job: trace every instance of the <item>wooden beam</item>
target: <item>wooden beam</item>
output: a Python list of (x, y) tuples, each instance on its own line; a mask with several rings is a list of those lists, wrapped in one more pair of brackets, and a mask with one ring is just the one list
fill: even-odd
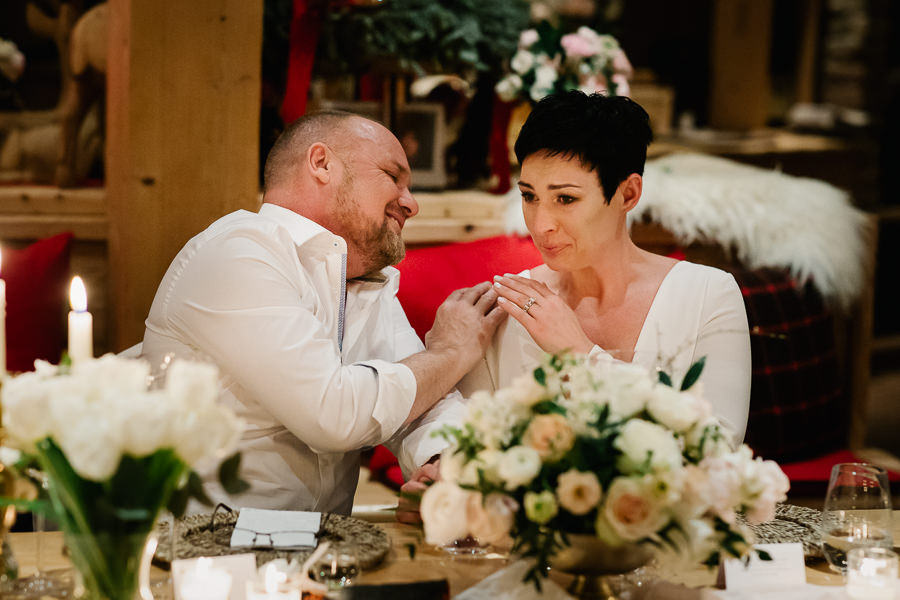
[(185, 242), (220, 216), (240, 208), (255, 208), (258, 191), (258, 150), (263, 2), (259, 0), (111, 0), (108, 55), (106, 165), (110, 221), (110, 254), (115, 316), (114, 348), (122, 349), (142, 339), (145, 319), (159, 282), (170, 262)]
[(7, 240), (33, 240), (47, 237), (68, 231), (72, 232), (76, 239), (96, 241), (102, 241), (107, 239), (109, 224), (105, 215), (73, 215), (69, 214), (53, 215), (35, 215), (14, 214), (10, 215), (0, 215), (0, 239)]
[(713, 128), (744, 131), (763, 127), (767, 119), (771, 89), (769, 66), (772, 32), (772, 0), (714, 0), (711, 41), (711, 77), (710, 124)]
[(49, 186), (25, 185), (18, 186), (0, 186), (0, 215), (17, 214), (43, 214), (56, 215), (79, 214), (106, 215), (106, 192), (104, 188), (61, 188)]

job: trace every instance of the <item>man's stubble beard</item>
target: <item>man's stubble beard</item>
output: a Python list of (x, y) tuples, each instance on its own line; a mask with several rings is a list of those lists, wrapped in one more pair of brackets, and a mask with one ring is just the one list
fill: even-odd
[[(354, 247), (360, 257), (366, 274), (370, 274), (379, 271), (385, 267), (399, 263), (405, 255), (405, 245), (401, 236), (390, 229), (389, 217), (385, 215), (380, 225), (374, 222), (365, 223), (365, 229), (352, 226), (362, 220), (358, 203), (353, 194), (353, 179), (348, 170), (347, 175), (338, 192), (336, 207), (340, 220), (348, 226), (344, 238), (348, 245)], [(403, 211), (398, 205), (398, 213)]]

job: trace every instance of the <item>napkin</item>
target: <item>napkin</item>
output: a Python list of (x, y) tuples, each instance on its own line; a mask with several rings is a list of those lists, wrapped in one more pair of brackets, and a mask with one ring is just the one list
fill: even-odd
[(241, 508), (230, 542), (231, 547), (238, 548), (304, 548), (317, 546), (316, 535), (320, 527), (321, 513), (317, 512), (268, 510), (248, 508)]
[(493, 574), (454, 597), (455, 600), (573, 600), (571, 596), (564, 591), (552, 580), (546, 579), (542, 581), (542, 592), (538, 592), (532, 583), (523, 583), (523, 578), (531, 563), (524, 560), (519, 560), (506, 568)]

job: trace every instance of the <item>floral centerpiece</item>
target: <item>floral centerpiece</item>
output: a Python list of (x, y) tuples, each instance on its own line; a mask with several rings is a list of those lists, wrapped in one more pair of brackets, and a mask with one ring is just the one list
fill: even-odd
[[(205, 500), (199, 476), (191, 469), (203, 460), (224, 457), (236, 444), (244, 425), (231, 411), (217, 405), (218, 377), (216, 369), (210, 365), (177, 360), (168, 368), (165, 389), (148, 389), (150, 368), (147, 362), (108, 356), (60, 367), (37, 361), (36, 371), (5, 380), (2, 391), (4, 425), (10, 442), (22, 452), (21, 463), (36, 463), (47, 478), (51, 511), (64, 532), (71, 559), (81, 575), (88, 597), (115, 600), (131, 600), (135, 593), (141, 556), (155, 522), (163, 506), (180, 516), (190, 496)], [(238, 454), (221, 464), (220, 479), (233, 492), (247, 485), (237, 479)]]
[(633, 73), (632, 67), (616, 39), (610, 35), (602, 35), (587, 27), (581, 27), (574, 33), (564, 35), (545, 22), (536, 28), (523, 31), (520, 35), (518, 47), (510, 62), (510, 73), (498, 82), (495, 89), (499, 97), (505, 101), (512, 101), (520, 98), (537, 102), (545, 96), (557, 92), (579, 89), (589, 94), (596, 92), (628, 97), (630, 91), (628, 82)]
[(752, 541), (750, 531), (736, 520), (736, 511), (745, 511), (749, 522), (760, 522), (774, 519), (775, 503), (785, 499), (789, 482), (776, 463), (755, 458), (746, 445), (733, 450), (725, 432), (711, 413), (711, 405), (692, 389), (703, 368), (702, 360), (690, 368), (678, 390), (663, 372), (656, 381), (642, 367), (610, 360), (596, 362), (587, 357), (546, 356), (542, 364), (495, 393), (477, 392), (470, 399), (462, 428), (445, 427), (443, 433), (451, 442), (440, 461), (441, 480), (427, 489), (420, 504), (427, 542), (442, 545), (469, 535), (491, 544), (513, 537), (514, 551), (536, 560), (526, 578), (539, 586), (556, 553), (568, 545), (570, 534), (590, 534), (612, 548), (644, 543), (710, 565), (717, 564), (721, 552), (734, 557), (745, 556)]

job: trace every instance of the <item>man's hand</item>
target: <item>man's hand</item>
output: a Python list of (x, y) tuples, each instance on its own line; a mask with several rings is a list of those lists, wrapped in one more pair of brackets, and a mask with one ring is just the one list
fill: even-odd
[(422, 522), (419, 510), (420, 498), (430, 483), (440, 480), (439, 459), (424, 465), (414, 472), (409, 480), (401, 488), (396, 517), (399, 522), (411, 524), (418, 524)]
[(475, 286), (456, 290), (450, 294), (437, 310), (433, 326), (425, 337), (425, 344), (428, 351), (453, 352), (459, 356), (460, 365), (464, 367), (463, 373), (468, 372), (484, 354), (498, 326), (506, 316), (506, 312), (495, 305), (498, 295), (489, 282), (483, 282)]

